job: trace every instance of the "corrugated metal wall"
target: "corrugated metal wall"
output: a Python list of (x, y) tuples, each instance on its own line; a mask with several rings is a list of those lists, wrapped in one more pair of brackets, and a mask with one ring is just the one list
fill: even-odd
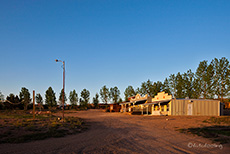
[(171, 103), (171, 115), (187, 115), (187, 101), (185, 100), (177, 100), (173, 99)]
[(188, 115), (188, 104), (192, 104), (192, 115), (212, 116), (217, 116), (221, 115), (221, 109), (220, 102), (216, 100), (205, 100), (185, 99), (179, 100), (181, 99), (173, 99), (171, 103), (171, 115)]

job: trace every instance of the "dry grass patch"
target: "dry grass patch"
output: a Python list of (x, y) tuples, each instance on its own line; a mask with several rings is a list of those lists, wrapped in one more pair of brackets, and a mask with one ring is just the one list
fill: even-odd
[(230, 143), (230, 117), (228, 116), (224, 116), (226, 117), (210, 117), (210, 118), (203, 121), (203, 123), (207, 123), (212, 125), (211, 126), (199, 127), (183, 129), (178, 129), (179, 132), (184, 133), (193, 134), (207, 138), (209, 138), (213, 140), (215, 142), (219, 142), (223, 144), (226, 143)]
[(0, 112), (0, 143), (18, 143), (27, 142), (35, 140), (40, 140), (52, 137), (62, 137), (66, 135), (73, 134), (80, 132), (84, 129), (85, 129), (85, 125), (83, 125), (83, 123), (82, 119), (74, 117), (66, 117), (64, 121), (64, 122), (58, 120), (58, 117), (51, 115), (42, 115), (36, 116), (36, 118), (34, 121), (32, 115), (28, 114), (24, 112), (2, 112), (4, 111)]

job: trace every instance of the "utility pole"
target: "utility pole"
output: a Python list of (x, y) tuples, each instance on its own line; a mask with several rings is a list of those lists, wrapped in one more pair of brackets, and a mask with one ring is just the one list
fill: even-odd
[(63, 94), (62, 98), (63, 110), (63, 117), (62, 115), (63, 119), (63, 123), (64, 121), (64, 103), (65, 99), (64, 101), (65, 91), (65, 61), (63, 61)]
[(64, 122), (64, 103), (65, 89), (65, 61), (63, 61), (55, 59), (56, 62), (62, 62), (63, 64), (63, 90), (62, 103), (63, 108), (62, 109), (63, 113), (62, 114), (62, 122)]
[(35, 90), (33, 90), (33, 120), (35, 120)]

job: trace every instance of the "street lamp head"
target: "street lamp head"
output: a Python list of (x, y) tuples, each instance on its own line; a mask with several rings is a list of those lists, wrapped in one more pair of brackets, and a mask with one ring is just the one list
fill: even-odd
[(57, 61), (59, 60), (55, 59), (56, 62), (59, 62)]

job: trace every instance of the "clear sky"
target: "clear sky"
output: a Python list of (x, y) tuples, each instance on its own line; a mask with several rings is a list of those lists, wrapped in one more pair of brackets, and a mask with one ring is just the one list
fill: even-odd
[(28, 88), (32, 95), (33, 90), (43, 95), (50, 85), (56, 93), (57, 98), (62, 88), (62, 72), (61, 63), (56, 63), (55, 59), (66, 60), (66, 91), (68, 95), (71, 90), (76, 89), (78, 95), (83, 88), (89, 89), (92, 98), (99, 89), (104, 85), (110, 88), (116, 86), (120, 89), (123, 98), (124, 89), (130, 85), (136, 89), (143, 82), (149, 79), (152, 81), (162, 81), (171, 74), (182, 73), (191, 68), (194, 73), (200, 61), (207, 60), (210, 62), (213, 58), (219, 58), (223, 57), (230, 58), (230, 0), (0, 0), (0, 64), (1, 68), (0, 83), (0, 90), (6, 97), (11, 93), (18, 94), (22, 87)]

